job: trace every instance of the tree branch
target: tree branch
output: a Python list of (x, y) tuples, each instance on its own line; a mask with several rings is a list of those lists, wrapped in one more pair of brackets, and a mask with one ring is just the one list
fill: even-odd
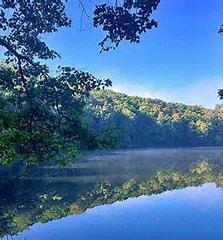
[(82, 1), (83, 0), (79, 0), (79, 2), (83, 11), (87, 17), (89, 23), (91, 24), (90, 19), (90, 17)]
[(38, 70), (45, 78), (49, 78), (49, 75), (41, 70), (37, 63), (36, 63), (30, 58), (24, 55), (17, 52), (3, 37), (0, 37), (0, 45), (4, 47), (17, 58), (19, 67), (20, 75), (21, 73), (21, 78), (25, 79), (24, 78), (24, 75), (22, 71), (21, 70), (21, 62), (24, 61), (25, 61)]

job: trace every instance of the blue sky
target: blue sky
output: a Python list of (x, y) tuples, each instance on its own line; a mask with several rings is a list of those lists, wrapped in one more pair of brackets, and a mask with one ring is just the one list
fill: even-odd
[(223, 86), (223, 36), (220, 36), (217, 32), (221, 23), (223, 24), (223, 0), (161, 0), (160, 6), (153, 16), (158, 22), (159, 27), (144, 34), (139, 44), (122, 43), (116, 50), (100, 54), (99, 48), (97, 44), (102, 38), (104, 34), (100, 29), (96, 29), (90, 26), (85, 18), (83, 22), (84, 30), (80, 31), (80, 10), (74, 1), (68, 1), (67, 12), (69, 16), (73, 21), (72, 29), (64, 29), (48, 37), (47, 40), (51, 46), (60, 52), (62, 58), (50, 63), (52, 70), (57, 64), (64, 65), (72, 65), (76, 67), (90, 72), (99, 77), (103, 77), (110, 78), (113, 82), (113, 89), (119, 91), (132, 95), (136, 95), (147, 97), (159, 98), (169, 101), (175, 101), (190, 104), (196, 104), (208, 107), (212, 107), (219, 102), (217, 95), (217, 89)]

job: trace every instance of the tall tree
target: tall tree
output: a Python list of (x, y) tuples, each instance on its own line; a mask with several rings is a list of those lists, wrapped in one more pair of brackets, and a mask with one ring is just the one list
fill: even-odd
[(68, 164), (77, 154), (80, 145), (90, 146), (92, 140), (91, 133), (87, 127), (83, 119), (83, 107), (85, 103), (85, 99), (91, 90), (101, 88), (110, 85), (110, 80), (100, 80), (88, 73), (79, 71), (74, 68), (67, 67), (59, 68), (56, 76), (46, 79), (37, 72), (35, 68), (25, 68), (23, 71), (25, 82), (25, 86), (21, 85), (20, 76), (16, 66), (2, 64), (0, 67), (0, 158), (0, 164), (12, 164), (18, 161), (22, 161), (27, 165), (36, 164), (42, 161), (54, 159), (60, 165)]

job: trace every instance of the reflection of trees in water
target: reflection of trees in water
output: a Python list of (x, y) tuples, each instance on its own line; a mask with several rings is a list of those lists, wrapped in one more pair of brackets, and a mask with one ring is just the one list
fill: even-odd
[(211, 167), (205, 160), (193, 166), (185, 173), (173, 170), (167, 171), (158, 171), (153, 175), (149, 177), (145, 181), (139, 182), (132, 178), (119, 185), (112, 184), (108, 181), (106, 181), (79, 193), (75, 192), (76, 193), (69, 192), (69, 198), (66, 194), (58, 194), (57, 188), (50, 188), (50, 192), (43, 194), (36, 192), (28, 192), (26, 196), (23, 196), (24, 192), (16, 192), (15, 199), (22, 199), (14, 204), (11, 204), (6, 199), (2, 206), (2, 214), (0, 228), (1, 236), (8, 234), (12, 235), (25, 229), (32, 224), (39, 222), (45, 222), (74, 214), (79, 214), (83, 212), (88, 208), (91, 208), (105, 204), (109, 204), (132, 197), (136, 197), (142, 195), (147, 195), (158, 194), (168, 190), (172, 190), (184, 188), (188, 186), (198, 186), (208, 182), (214, 182), (218, 185), (222, 185), (223, 181), (223, 173), (219, 172), (217, 173), (213, 171)]

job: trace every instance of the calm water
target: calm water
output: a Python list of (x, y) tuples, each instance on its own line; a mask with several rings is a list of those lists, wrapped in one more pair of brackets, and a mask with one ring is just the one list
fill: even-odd
[(166, 150), (167, 149), (124, 151), (110, 151), (90, 153), (77, 161), (74, 167), (70, 168), (58, 169), (53, 166), (44, 166), (31, 170), (28, 177), (15, 178), (14, 173), (19, 169), (0, 169), (2, 178), (0, 185), (0, 238), (6, 239), (47, 240), (65, 240), (74, 239), (87, 240), (114, 239), (129, 240), (133, 239), (142, 240), (164, 239), (207, 240), (223, 239), (223, 148), (189, 148)]

